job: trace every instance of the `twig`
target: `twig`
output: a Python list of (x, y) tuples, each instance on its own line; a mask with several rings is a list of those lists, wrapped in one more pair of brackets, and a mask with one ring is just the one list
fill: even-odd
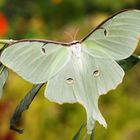
[(28, 92), (26, 96), (21, 100), (19, 104), (16, 108), (14, 113), (10, 121), (10, 129), (11, 129), (21, 134), (23, 133), (23, 129), (20, 129), (16, 128), (16, 124), (20, 119), (22, 115), (23, 112), (28, 109), (30, 105), (40, 89), (43, 85), (44, 84), (36, 84), (38, 85), (34, 85), (32, 89)]

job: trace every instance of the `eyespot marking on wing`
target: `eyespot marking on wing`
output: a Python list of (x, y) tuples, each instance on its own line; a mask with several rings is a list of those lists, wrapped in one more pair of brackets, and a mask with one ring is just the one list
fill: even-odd
[(44, 54), (45, 54), (46, 51), (45, 48), (46, 43), (42, 45), (41, 49), (41, 53)]
[(72, 78), (67, 78), (66, 81), (66, 83), (70, 85), (74, 83), (74, 79)]
[(108, 36), (108, 30), (104, 29), (104, 35), (107, 36)]
[(98, 77), (100, 74), (99, 70), (94, 70), (93, 72), (93, 76), (96, 77)]
[(99, 28), (103, 30), (103, 34), (105, 35), (106, 38), (109, 34), (109, 31), (103, 27), (101, 27)]
[(44, 55), (45, 53), (45, 48), (43, 47), (41, 47), (41, 51)]

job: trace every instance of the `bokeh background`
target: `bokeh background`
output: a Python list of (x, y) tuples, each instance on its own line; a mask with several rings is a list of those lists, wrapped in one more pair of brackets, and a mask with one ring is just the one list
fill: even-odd
[[(64, 0), (0, 0), (0, 38), (12, 39), (35, 38), (40, 38), (61, 41), (71, 41), (74, 39), (79, 39), (85, 35), (99, 23), (108, 16), (120, 10), (125, 9), (140, 8), (140, 0)], [(61, 105), (51, 102), (43, 96), (44, 86), (41, 90), (31, 105), (28, 111), (23, 114), (20, 124), (21, 127), (25, 129), (25, 133), (21, 135), (9, 130), (9, 121), (16, 107), (20, 101), (31, 88), (32, 84), (28, 83), (11, 71), (9, 71), (9, 77), (4, 88), (4, 93), (0, 101), (0, 140), (71, 140), (73, 136), (80, 126), (86, 119), (86, 114), (84, 108), (78, 104), (67, 104)], [(115, 90), (111, 91), (106, 95), (100, 97), (99, 104), (100, 109), (108, 124), (108, 128), (106, 129), (96, 123), (95, 134), (95, 140), (140, 140), (140, 65), (138, 64), (127, 73), (122, 84)], [(139, 47), (136, 53), (139, 54)]]

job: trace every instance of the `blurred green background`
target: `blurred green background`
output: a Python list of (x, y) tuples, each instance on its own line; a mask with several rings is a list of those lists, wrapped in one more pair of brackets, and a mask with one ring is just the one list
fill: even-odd
[[(99, 23), (108, 16), (120, 10), (130, 8), (140, 8), (140, 0), (64, 0), (0, 0), (0, 38), (12, 39), (33, 38), (40, 38), (61, 41), (71, 41), (74, 39), (79, 39), (84, 36)], [(4, 93), (0, 102), (0, 140), (70, 140), (80, 126), (86, 119), (86, 114), (84, 108), (78, 104), (68, 104), (60, 105), (49, 101), (43, 96), (44, 88), (41, 89), (41, 90), (31, 105), (28, 111), (23, 114), (20, 126), (25, 129), (25, 133), (21, 135), (9, 130), (9, 121), (14, 111), (20, 100), (24, 97), (26, 93), (32, 86), (32, 85), (28, 83), (11, 71), (9, 71), (9, 77), (4, 89)], [(108, 128), (106, 129), (101, 126), (97, 123), (95, 130), (95, 140), (140, 140), (140, 72), (139, 74), (140, 66), (138, 63), (134, 68), (127, 73), (121, 85), (119, 85), (117, 89), (110, 92), (105, 96), (100, 96), (99, 105), (100, 109), (108, 124)], [(140, 51), (139, 47), (136, 52), (138, 55)], [(78, 31), (76, 36), (77, 29)]]

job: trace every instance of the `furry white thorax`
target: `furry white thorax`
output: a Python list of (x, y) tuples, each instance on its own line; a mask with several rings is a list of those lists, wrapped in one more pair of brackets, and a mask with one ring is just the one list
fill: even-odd
[(82, 47), (80, 43), (76, 43), (70, 46), (70, 50), (72, 54), (72, 58), (74, 59), (72, 59), (74, 64), (76, 65), (74, 66), (78, 66), (78, 67), (81, 71), (83, 69), (82, 56)]
[(82, 57), (81, 56), (81, 44), (79, 43), (75, 43), (77, 44), (74, 44), (70, 46), (70, 51), (71, 49), (72, 54), (78, 58)]

